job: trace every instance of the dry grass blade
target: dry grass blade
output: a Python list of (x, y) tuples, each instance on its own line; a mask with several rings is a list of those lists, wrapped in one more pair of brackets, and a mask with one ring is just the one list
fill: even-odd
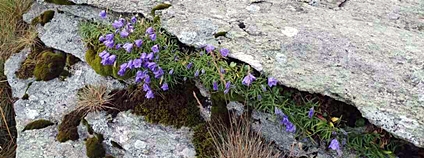
[(96, 112), (108, 109), (117, 109), (113, 107), (112, 99), (113, 101), (113, 95), (110, 95), (107, 90), (107, 87), (103, 85), (88, 85), (80, 90), (78, 94), (77, 111), (81, 112), (85, 114), (92, 112)]
[(218, 153), (217, 155), (221, 158), (278, 158), (283, 154), (278, 151), (276, 151), (270, 143), (266, 143), (261, 137), (260, 134), (253, 132), (250, 127), (251, 127), (250, 122), (247, 118), (243, 117), (238, 117), (234, 115), (230, 115), (230, 126), (227, 128), (226, 124), (219, 121), (214, 122), (210, 122), (210, 127), (208, 129), (212, 136), (213, 141)]

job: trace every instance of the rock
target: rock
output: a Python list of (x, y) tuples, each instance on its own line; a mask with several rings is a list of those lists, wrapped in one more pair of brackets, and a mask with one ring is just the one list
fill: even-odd
[[(424, 80), (418, 80), (414, 75), (423, 73), (424, 44), (424, 37), (422, 15), (419, 11), (424, 2), (419, 0), (388, 2), (381, 0), (370, 1), (366, 0), (350, 1), (346, 3), (340, 0), (330, 2), (318, 1), (320, 5), (298, 1), (287, 1), (273, 0), (252, 2), (248, 1), (227, 1), (223, 2), (204, 0), (174, 0), (167, 2), (173, 4), (170, 8), (157, 12), (161, 17), (162, 27), (172, 34), (177, 36), (180, 41), (188, 45), (199, 47), (208, 44), (230, 48), (230, 56), (250, 64), (256, 69), (277, 78), (280, 84), (312, 93), (319, 93), (356, 106), (370, 122), (420, 147), (424, 147), (424, 116), (419, 114), (424, 113), (423, 102), (424, 95), (422, 86), (417, 86)], [(96, 0), (73, 0), (76, 2), (127, 13), (132, 12), (141, 13), (151, 18), (149, 14), (151, 8), (164, 1)], [(226, 37), (214, 38), (213, 34), (223, 30), (227, 31)]]
[[(77, 90), (89, 84), (107, 84), (110, 89), (124, 88), (118, 81), (103, 77), (95, 73), (87, 64), (80, 62), (73, 65), (70, 71), (71, 76), (62, 81), (57, 78), (49, 81), (36, 81), (32, 78), (27, 80), (23, 80), (17, 79), (14, 72), (18, 70), (20, 64), (28, 53), (28, 48), (14, 55), (7, 60), (5, 64), (5, 73), (11, 86), (14, 97), (21, 97), (27, 87), (28, 83), (33, 82), (26, 92), (29, 96), (28, 100), (19, 99), (14, 103), (16, 126), (18, 132), (17, 141), (18, 146), (16, 150), (17, 157), (85, 157), (85, 148), (81, 138), (77, 141), (70, 141), (63, 143), (56, 142), (56, 136), (58, 132), (56, 125), (62, 121), (62, 117), (66, 114), (75, 109), (76, 105)], [(28, 123), (38, 119), (45, 119), (56, 123), (55, 125), (40, 129), (21, 132)]]
[[(184, 127), (180, 129), (147, 123), (142, 116), (137, 116), (128, 111), (119, 113), (116, 118), (112, 119), (104, 113), (96, 114), (91, 113), (85, 117), (95, 132), (103, 134), (108, 151), (112, 155), (126, 158), (141, 157), (181, 157), (188, 158), (195, 157), (196, 153), (191, 141), (192, 133), (188, 128)], [(112, 146), (111, 141), (116, 142), (122, 146), (124, 150), (119, 149)]]

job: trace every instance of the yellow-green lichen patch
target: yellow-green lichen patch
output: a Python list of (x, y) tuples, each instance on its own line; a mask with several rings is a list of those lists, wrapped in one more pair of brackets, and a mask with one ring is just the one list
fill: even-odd
[(43, 26), (47, 23), (51, 21), (51, 20), (54, 16), (54, 12), (55, 13), (53, 10), (48, 10), (44, 12), (39, 16), (35, 18), (31, 21), (31, 25), (35, 25), (39, 23), (40, 24)]
[(37, 62), (33, 73), (36, 79), (36, 80), (40, 80), (47, 81), (55, 78), (59, 76), (62, 72), (65, 65), (66, 59), (66, 54), (62, 52), (56, 51), (57, 52), (49, 51), (44, 51), (41, 55), (40, 60), (39, 58)]
[(48, 120), (42, 119), (38, 119), (40, 120), (36, 120), (27, 124), (22, 131), (37, 129), (41, 129), (49, 126), (54, 125), (54, 123)]
[(80, 121), (83, 116), (83, 114), (77, 111), (74, 111), (70, 113), (66, 115), (65, 115), (62, 121), (59, 126), (59, 132), (56, 138), (59, 142), (65, 142), (69, 140), (76, 140), (79, 138), (77, 126), (80, 124)]
[(101, 158), (105, 157), (105, 148), (104, 148), (102, 143), (103, 141), (103, 136), (100, 134), (96, 134), (92, 137), (87, 139), (86, 142), (86, 153), (89, 158)]
[(76, 3), (71, 2), (73, 1), (65, 0), (44, 0), (45, 2), (50, 3), (61, 5), (73, 5)]

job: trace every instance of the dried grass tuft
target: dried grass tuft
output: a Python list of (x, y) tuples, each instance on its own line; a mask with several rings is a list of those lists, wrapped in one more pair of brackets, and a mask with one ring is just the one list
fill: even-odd
[(107, 90), (107, 86), (101, 85), (88, 85), (80, 90), (78, 94), (77, 111), (80, 112), (85, 115), (91, 112), (96, 112), (109, 109), (115, 109), (112, 102), (113, 100), (113, 95), (109, 94)]

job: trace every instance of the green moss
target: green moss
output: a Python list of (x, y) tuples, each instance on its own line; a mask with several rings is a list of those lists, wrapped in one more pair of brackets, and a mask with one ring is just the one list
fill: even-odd
[(55, 53), (50, 51), (46, 51), (41, 54), (41, 58), (39, 59), (38, 60), (35, 66), (34, 73), (36, 80), (40, 80), (47, 81), (57, 77), (61, 74), (65, 65), (66, 57), (65, 59), (65, 54), (61, 52), (57, 52)]
[(227, 33), (228, 32), (222, 31), (224, 32), (219, 32), (215, 34), (214, 35), (215, 38), (217, 38), (221, 36), (224, 36), (225, 37)]
[[(27, 57), (21, 65), (19, 69), (15, 73), (16, 76), (20, 79), (27, 79), (33, 76), (33, 72), (38, 59), (40, 58), (41, 54), (45, 49), (43, 46), (36, 45), (32, 45), (30, 50), (31, 50)], [(39, 40), (40, 39), (36, 39), (37, 43), (42, 41), (39, 41)]]
[(151, 15), (154, 16), (155, 16), (155, 11), (160, 10), (166, 9), (172, 6), (171, 4), (161, 3), (163, 4), (160, 4), (154, 7), (151, 11)]
[(45, 2), (50, 3), (61, 5), (73, 5), (76, 4), (68, 0), (45, 0)]
[(28, 100), (29, 98), (29, 96), (26, 92), (22, 98), (24, 100)]
[(208, 125), (206, 123), (202, 123), (193, 128), (194, 132), (192, 140), (194, 146), (197, 154), (196, 156), (200, 158), (203, 158), (216, 157), (216, 151), (212, 137), (207, 128), (208, 128)]
[(88, 138), (86, 141), (86, 153), (89, 158), (101, 158), (105, 157), (105, 153), (106, 153), (102, 143), (103, 139), (103, 136), (99, 134), (95, 134), (94, 137)]
[(66, 66), (71, 66), (80, 61), (81, 60), (71, 54), (67, 54), (66, 59)]
[(36, 120), (32, 122), (31, 122), (25, 126), (23, 130), (22, 131), (22, 132), (27, 130), (40, 129), (53, 125), (54, 125), (54, 123), (48, 120), (42, 119), (38, 119), (40, 120)]
[(74, 111), (70, 113), (66, 115), (65, 115), (60, 125), (59, 126), (59, 132), (56, 138), (59, 142), (65, 142), (69, 140), (76, 140), (79, 138), (77, 126), (79, 125), (80, 121), (83, 116), (84, 115), (76, 111)]
[[(161, 94), (163, 96), (158, 96), (152, 99), (144, 99), (140, 105), (135, 108), (135, 113), (145, 116), (146, 120), (153, 123), (158, 123), (166, 125), (172, 125), (178, 128), (182, 126), (193, 127), (203, 122), (203, 119), (200, 114), (199, 110), (197, 106), (196, 100), (193, 96), (193, 91), (198, 91), (193, 84), (189, 84), (185, 85), (180, 85), (172, 89), (174, 90), (167, 91)], [(144, 97), (144, 93), (140, 93), (140, 97)], [(199, 92), (196, 93), (199, 94)]]
[(51, 20), (54, 16), (54, 13), (56, 13), (52, 10), (48, 10), (44, 12), (39, 16), (35, 18), (31, 21), (31, 25), (35, 25), (39, 23), (43, 26), (47, 23), (51, 21)]
[(229, 115), (227, 107), (227, 102), (225, 98), (224, 99), (224, 94), (223, 92), (219, 92), (217, 93), (212, 93), (211, 98), (212, 103), (211, 114), (211, 120), (223, 123), (229, 123)]

